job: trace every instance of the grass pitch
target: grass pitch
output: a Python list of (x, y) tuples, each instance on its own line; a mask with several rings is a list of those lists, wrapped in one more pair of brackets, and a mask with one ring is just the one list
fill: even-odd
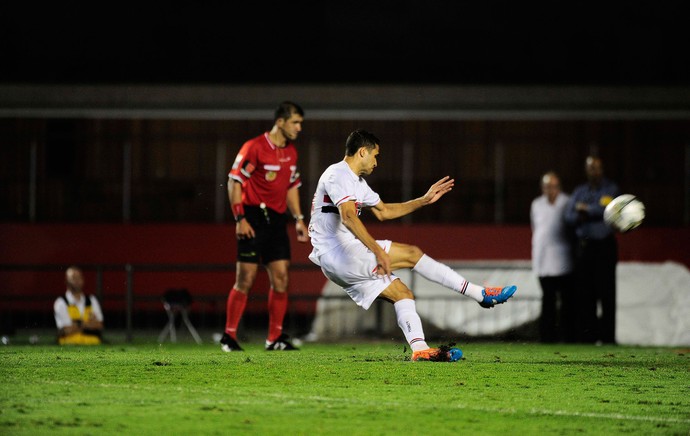
[(0, 435), (50, 434), (207, 435), (247, 434), (258, 435), (356, 435), (441, 434), (492, 435), (582, 434), (689, 435), (690, 425), (690, 350), (619, 346), (547, 345), (528, 343), (460, 343), (466, 358), (457, 363), (411, 362), (402, 342), (363, 343), (306, 344), (297, 352), (265, 352), (259, 344), (244, 344), (245, 352), (222, 353), (218, 345), (172, 344), (107, 345), (92, 347), (61, 347), (53, 345), (10, 345), (0, 347)]

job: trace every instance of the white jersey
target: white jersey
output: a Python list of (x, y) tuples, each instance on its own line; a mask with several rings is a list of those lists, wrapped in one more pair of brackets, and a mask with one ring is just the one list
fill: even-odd
[(564, 216), (564, 212), (570, 197), (566, 194), (561, 192), (557, 196), (554, 204), (550, 204), (545, 194), (532, 200), (530, 211), (530, 217), (532, 232), (532, 268), (538, 277), (560, 276), (572, 272), (573, 266), (571, 247), (566, 234), (566, 226)]
[(353, 172), (344, 160), (328, 167), (320, 177), (313, 199), (309, 227), (309, 235), (313, 249), (308, 259), (320, 266), (319, 256), (356, 239), (354, 235), (342, 222), (337, 207), (347, 201), (354, 201), (359, 215), (363, 207), (372, 207), (380, 202), (380, 196), (369, 187), (365, 180)]

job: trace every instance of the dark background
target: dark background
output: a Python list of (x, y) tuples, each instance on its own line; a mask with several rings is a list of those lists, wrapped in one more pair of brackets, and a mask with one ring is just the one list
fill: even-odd
[[(178, 5), (119, 2), (0, 5), (0, 108), (10, 115), (0, 117), (0, 180), (6, 187), (0, 199), (7, 207), (0, 211), (0, 222), (224, 222), (230, 220), (223, 184), (227, 179), (219, 167), (227, 168), (243, 142), (269, 128), (274, 102), (265, 107), (265, 119), (194, 118), (192, 109), (256, 108), (272, 87), (282, 98), (297, 99), (307, 110), (305, 129), (299, 140), (304, 204), (308, 202), (322, 169), (342, 156), (342, 143), (352, 128), (365, 127), (377, 133), (390, 150), (371, 182), (388, 202), (422, 194), (441, 172), (459, 178), (456, 200), (414, 215), (417, 222), (528, 224), (529, 202), (539, 194), (538, 177), (549, 169), (559, 172), (566, 193), (584, 180), (583, 162), (590, 152), (604, 158), (607, 173), (626, 192), (638, 194), (649, 208), (646, 225), (675, 226), (688, 224), (688, 155), (690, 148), (690, 69), (687, 61), (690, 30), (681, 2), (577, 2), (534, 5), (510, 2), (404, 1), (292, 2), (208, 2)], [(348, 118), (310, 118), (315, 109), (347, 109), (347, 94), (333, 100), (337, 87), (369, 90), (358, 109), (374, 109), (387, 94), (377, 91), (389, 85), (410, 85), (429, 98), (413, 102), (391, 97), (390, 108), (402, 111), (434, 102), (424, 90), (439, 84), (469, 89), (526, 90), (495, 104), (479, 90), (438, 106), (466, 110), (477, 118), (374, 120), (356, 112)], [(194, 83), (222, 92), (225, 88), (252, 89), (237, 101), (205, 100), (203, 93), (194, 94)], [(296, 96), (302, 84), (324, 85), (310, 101)], [(417, 163), (405, 173), (400, 147), (409, 144)], [(507, 109), (516, 117), (481, 118), (483, 111)], [(155, 114), (157, 109), (189, 110), (183, 117)], [(582, 86), (583, 97), (557, 93)], [(542, 117), (521, 118), (520, 110), (541, 112)], [(154, 115), (141, 116), (126, 111), (143, 107)], [(580, 110), (567, 118), (557, 118), (558, 110)], [(94, 109), (121, 109), (115, 117)], [(132, 192), (128, 206), (123, 205), (123, 192)], [(532, 85), (548, 90), (542, 94), (530, 90)], [(179, 89), (186, 99), (173, 97)], [(320, 93), (332, 96), (319, 102)]]
[(402, 1), (294, 2), (208, 2), (178, 5), (164, 3), (154, 6), (123, 2), (60, 2), (58, 6), (31, 2), (16, 6), (0, 5), (0, 39), (2, 43), (2, 63), (0, 83), (213, 83), (218, 84), (263, 83), (376, 83), (499, 84), (677, 85), (690, 83), (687, 46), (690, 30), (680, 2), (587, 2), (552, 2), (538, 5), (510, 2)]

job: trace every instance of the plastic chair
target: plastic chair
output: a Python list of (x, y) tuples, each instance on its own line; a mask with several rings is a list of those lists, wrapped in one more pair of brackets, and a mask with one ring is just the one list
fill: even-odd
[(188, 309), (192, 302), (191, 296), (187, 289), (169, 289), (164, 294), (162, 299), (164, 308), (168, 316), (168, 322), (158, 337), (158, 343), (162, 342), (168, 334), (172, 343), (177, 342), (176, 327), (175, 323), (177, 313), (181, 316), (184, 323), (198, 345), (201, 344), (202, 340), (190, 320), (188, 314)]

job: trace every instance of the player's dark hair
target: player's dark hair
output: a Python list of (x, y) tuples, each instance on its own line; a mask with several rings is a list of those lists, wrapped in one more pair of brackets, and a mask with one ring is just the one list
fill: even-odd
[(293, 102), (289, 101), (283, 101), (276, 109), (274, 115), (274, 122), (280, 119), (289, 119), (293, 114), (297, 114), (304, 117), (304, 112), (302, 108), (297, 104)]
[(374, 134), (362, 129), (356, 129), (347, 138), (345, 146), (347, 156), (353, 156), (359, 148), (364, 147), (370, 150), (381, 144), (379, 140)]

